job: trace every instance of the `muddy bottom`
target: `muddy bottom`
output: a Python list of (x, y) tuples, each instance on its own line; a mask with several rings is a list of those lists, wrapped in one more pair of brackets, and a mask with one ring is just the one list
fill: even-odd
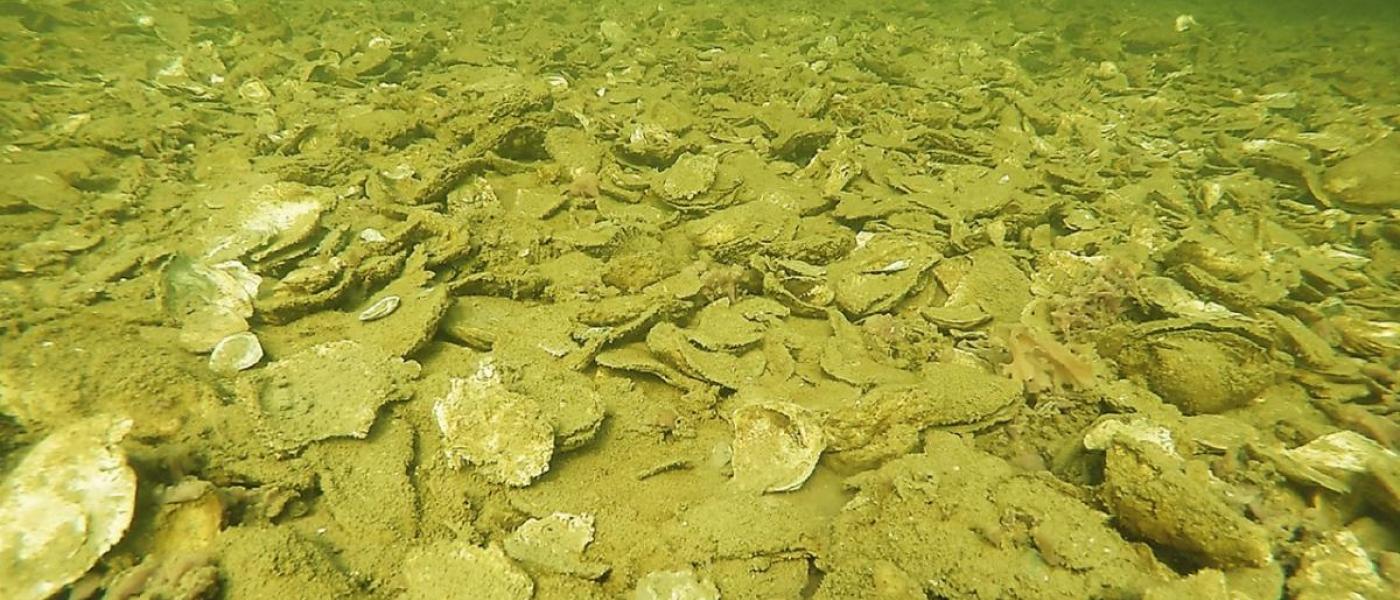
[(41, 0), (0, 5), (0, 598), (669, 599), (1390, 598), (1400, 577), (1400, 111), (1400, 15), (1393, 3), (1017, 3), (276, 2), (90, 3)]

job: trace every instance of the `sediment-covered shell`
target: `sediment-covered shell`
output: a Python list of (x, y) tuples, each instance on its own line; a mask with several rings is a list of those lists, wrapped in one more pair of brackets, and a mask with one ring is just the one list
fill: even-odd
[(529, 519), (518, 527), (504, 540), (504, 551), (512, 558), (550, 572), (594, 580), (603, 577), (611, 569), (608, 565), (583, 558), (583, 553), (594, 538), (594, 519), (592, 515), (579, 515), (556, 512), (546, 517)]
[(1122, 369), (1131, 377), (1139, 377), (1156, 393), (1188, 414), (1218, 413), (1246, 405), (1276, 380), (1277, 371), (1267, 349), (1245, 336), (1228, 331), (1188, 327), (1157, 327), (1150, 324), (1136, 329), (1131, 339), (1116, 356)]
[(420, 368), (417, 363), (407, 362), (380, 349), (348, 340), (318, 344), (239, 377), (237, 389), (239, 395), (256, 417), (268, 445), (279, 451), (297, 450), (312, 442), (335, 437), (364, 437), (375, 421), (379, 408), (387, 403), (406, 399), (412, 395), (410, 383), (417, 378)]

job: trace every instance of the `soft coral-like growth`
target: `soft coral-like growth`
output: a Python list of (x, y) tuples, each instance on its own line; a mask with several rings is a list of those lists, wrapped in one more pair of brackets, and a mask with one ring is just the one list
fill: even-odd
[(1047, 334), (1023, 325), (1018, 325), (1007, 329), (1005, 333), (1005, 345), (1011, 360), (1004, 368), (1004, 373), (1023, 383), (1030, 392), (1041, 392), (1060, 387), (1082, 389), (1091, 385), (1094, 379), (1093, 365)]
[(1084, 271), (1085, 280), (1078, 282), (1071, 293), (1057, 297), (1052, 301), (1049, 316), (1052, 323), (1059, 332), (1074, 339), (1086, 332), (1091, 332), (1121, 320), (1131, 307), (1131, 302), (1140, 270), (1139, 266), (1116, 257), (1107, 257), (1094, 263), (1094, 269)]

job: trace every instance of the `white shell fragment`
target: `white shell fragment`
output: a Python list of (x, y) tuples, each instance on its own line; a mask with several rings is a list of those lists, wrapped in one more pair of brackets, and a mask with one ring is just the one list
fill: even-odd
[(606, 564), (585, 560), (582, 555), (594, 537), (594, 517), (590, 515), (577, 515), (557, 512), (544, 518), (530, 519), (520, 526), (505, 539), (504, 549), (511, 558), (551, 572), (594, 580), (602, 578), (611, 568)]
[(472, 377), (451, 379), (449, 392), (434, 404), (434, 414), (444, 441), (447, 456), (454, 466), (462, 462), (475, 466), (477, 471), (491, 481), (516, 487), (523, 487), (548, 470), (554, 447), (554, 430), (535, 401), (504, 388), (493, 362), (485, 361)]
[(1115, 419), (1106, 419), (1091, 427), (1083, 436), (1083, 444), (1086, 449), (1100, 451), (1107, 450), (1116, 438), (1126, 438), (1141, 442), (1152, 444), (1173, 455), (1178, 452), (1170, 430), (1143, 419), (1135, 419), (1126, 421)]
[(714, 583), (707, 578), (700, 578), (692, 570), (681, 570), (677, 571), (663, 571), (651, 572), (639, 579), (633, 595), (633, 600), (719, 600), (720, 594)]
[(248, 369), (257, 364), (263, 358), (264, 353), (260, 343), (255, 334), (246, 331), (226, 336), (216, 344), (210, 356), (209, 365), (211, 370), (223, 374), (231, 374)]
[(1338, 493), (1349, 493), (1374, 470), (1388, 464), (1400, 463), (1400, 455), (1361, 434), (1350, 431), (1340, 431), (1321, 436), (1304, 445), (1280, 452), (1278, 457), (1285, 462), (1277, 463), (1284, 475), (1292, 479), (1319, 486)]
[(825, 437), (816, 420), (808, 410), (791, 403), (769, 401), (742, 406), (734, 412), (732, 419), (734, 434), (732, 445), (733, 478), (741, 487), (766, 492), (780, 492), (798, 489), (812, 473), (826, 445)]
[(371, 228), (365, 228), (359, 234), (359, 238), (363, 241), (369, 243), (383, 243), (388, 241), (388, 238), (382, 232), (377, 229)]
[(388, 316), (394, 312), (401, 304), (401, 297), (394, 295), (384, 297), (359, 313), (358, 319), (363, 322), (367, 322), (377, 320)]
[(0, 486), (0, 598), (11, 600), (43, 600), (86, 573), (125, 533), (133, 517), (137, 478), (118, 445), (131, 428), (132, 420), (99, 415), (57, 430), (34, 447)]

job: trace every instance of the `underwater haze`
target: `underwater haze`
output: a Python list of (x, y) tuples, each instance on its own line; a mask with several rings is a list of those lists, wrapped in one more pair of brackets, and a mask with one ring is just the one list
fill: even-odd
[(1400, 1), (1005, 1), (180, 1), (0, 0), (0, 598), (512, 600), (1335, 599), (1396, 597), (1400, 576)]

